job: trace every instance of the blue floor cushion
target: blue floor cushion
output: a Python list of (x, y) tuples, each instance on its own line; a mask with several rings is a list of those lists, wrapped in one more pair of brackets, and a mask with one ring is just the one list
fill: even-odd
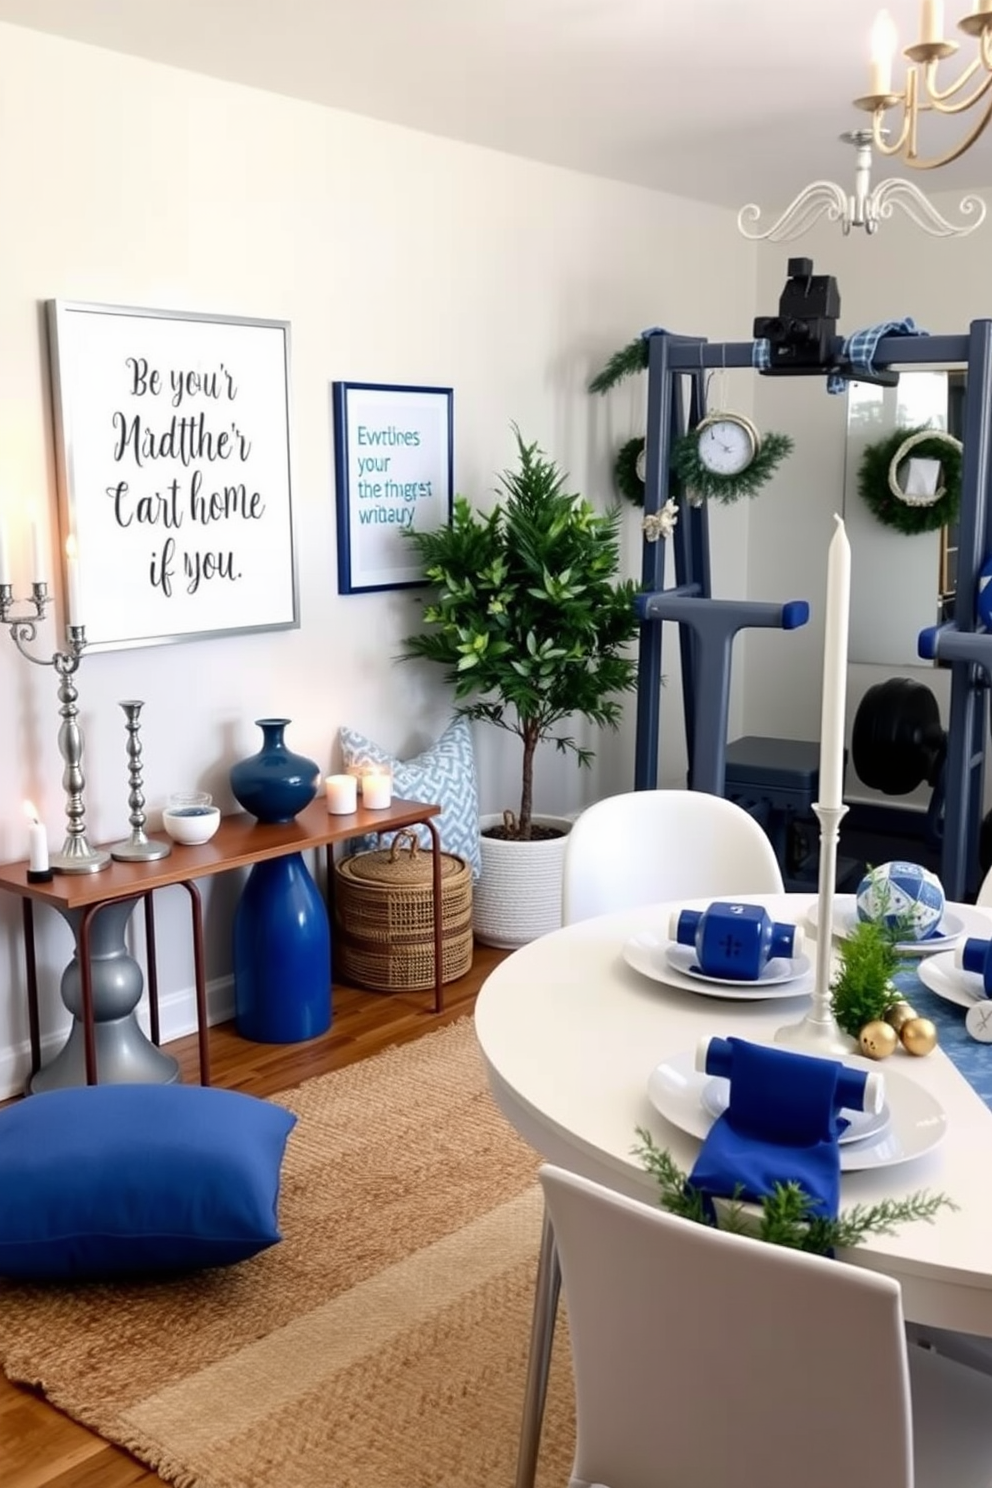
[[(468, 722), (462, 717), (455, 717), (436, 742), (413, 758), (402, 761), (356, 730), (342, 726), (339, 732), (345, 768), (368, 764), (388, 767), (392, 774), (393, 795), (401, 799), (440, 804), (442, 809), (437, 821), (442, 851), (460, 856), (469, 864), (474, 878), (478, 878), (481, 868), (479, 841), (479, 800), (472, 737)], [(357, 839), (354, 851), (381, 845), (374, 836), (368, 839)], [(427, 828), (422, 826), (416, 829), (422, 846), (430, 849), (431, 839)], [(383, 840), (388, 843), (392, 834), (383, 834)]]
[(178, 1271), (228, 1265), (253, 1255), (280, 1240), (277, 1215), (281, 1163), (295, 1116), (275, 1104), (233, 1091), (199, 1086), (118, 1084), (71, 1088), (34, 1095), (0, 1110), (0, 1276), (23, 1279), (67, 1280)]

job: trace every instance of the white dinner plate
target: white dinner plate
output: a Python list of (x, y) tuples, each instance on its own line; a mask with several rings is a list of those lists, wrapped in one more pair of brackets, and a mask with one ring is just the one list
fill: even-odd
[[(629, 939), (623, 946), (623, 958), (632, 968), (653, 980), (701, 995), (740, 1001), (766, 1000), (807, 996), (812, 993), (815, 981), (815, 970), (810, 966), (798, 978), (783, 982), (718, 982), (707, 980), (700, 974), (691, 976), (675, 968), (670, 962), (666, 953), (673, 944), (666, 935), (645, 929)], [(684, 948), (692, 955), (691, 948)]]
[[(874, 1136), (850, 1142), (840, 1147), (840, 1165), (842, 1172), (896, 1165), (919, 1157), (933, 1148), (942, 1140), (946, 1129), (946, 1116), (940, 1104), (929, 1091), (907, 1078), (886, 1069), (884, 1073), (886, 1102), (891, 1117), (885, 1128)], [(706, 1137), (716, 1117), (703, 1101), (703, 1092), (715, 1077), (696, 1071), (694, 1049), (672, 1056), (655, 1067), (648, 1079), (648, 1097), (657, 1111), (679, 1129), (701, 1140)], [(870, 1070), (876, 1068), (871, 1062), (853, 1057), (843, 1061), (851, 1067)]]
[[(961, 913), (946, 910), (936, 933), (921, 941), (897, 941), (896, 948), (903, 957), (924, 957), (951, 948), (958, 942), (968, 927)], [(855, 895), (840, 895), (835, 897), (832, 918), (833, 934), (841, 938), (847, 938), (858, 923)], [(977, 916), (969, 933), (992, 939), (992, 920), (973, 909), (970, 914)], [(807, 921), (815, 933), (818, 922), (819, 905), (815, 901), (807, 912)]]
[(772, 986), (796, 980), (809, 972), (812, 964), (808, 956), (800, 955), (794, 958), (774, 958), (768, 961), (758, 978), (748, 980), (716, 977), (705, 973), (698, 964), (695, 948), (670, 941), (663, 952), (670, 967), (693, 979), (739, 990), (747, 988)]
[[(852, 1142), (865, 1140), (882, 1132), (892, 1118), (888, 1103), (884, 1101), (880, 1112), (868, 1112), (842, 1108), (841, 1114), (848, 1124), (837, 1140), (840, 1146)], [(719, 1077), (709, 1077), (702, 1089), (700, 1097), (704, 1109), (710, 1113), (715, 1121), (729, 1106), (729, 1080)]]
[(965, 971), (954, 964), (954, 952), (947, 951), (924, 959), (918, 969), (918, 975), (926, 987), (944, 1000), (962, 1007), (968, 1008), (985, 999), (983, 979), (981, 974)]

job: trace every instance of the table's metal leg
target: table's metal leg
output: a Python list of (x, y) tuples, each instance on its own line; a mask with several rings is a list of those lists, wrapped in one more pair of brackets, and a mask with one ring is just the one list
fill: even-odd
[(30, 1076), (35, 1076), (41, 1067), (41, 1046), (36, 951), (34, 933), (33, 904), (30, 898), (24, 898), (22, 902), (23, 936), (25, 958), (31, 1064)]
[(543, 1220), (532, 1325), (515, 1483), (515, 1488), (533, 1488), (535, 1479), (561, 1281), (560, 1265), (551, 1221), (545, 1208)]
[(149, 1004), (150, 1032), (152, 1041), (157, 1047), (161, 1045), (158, 991), (156, 939), (153, 903), (153, 896), (151, 892), (144, 895), (147, 972), (147, 985)]
[(94, 1085), (98, 1081), (92, 982), (92, 964), (90, 948), (90, 935), (92, 919), (101, 906), (97, 905), (84, 908), (79, 918), (77, 952), (80, 974), (81, 1008), (84, 1034), (84, 1056), (86, 1085)]
[(191, 915), (199, 1064), (201, 1085), (209, 1086), (211, 1082), (208, 1016), (205, 980), (205, 957), (203, 935), (202, 899), (197, 885), (191, 880), (185, 880), (180, 883), (189, 895)]
[(443, 911), (441, 869), (441, 846), (439, 833), (433, 821), (428, 819), (424, 824), (430, 833), (432, 841), (432, 902), (435, 976), (434, 995), (434, 1010), (437, 1014), (443, 1011), (444, 1002), (443, 979)]

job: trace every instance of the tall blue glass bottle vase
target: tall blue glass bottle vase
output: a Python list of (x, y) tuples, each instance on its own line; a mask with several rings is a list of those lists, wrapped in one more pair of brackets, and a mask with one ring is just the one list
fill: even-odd
[(234, 977), (237, 1033), (248, 1040), (266, 1043), (290, 1043), (314, 1038), (329, 1029), (332, 1017), (331, 990), (330, 930), (324, 901), (299, 852), (255, 864), (250, 873), (236, 909), (234, 923)]
[(263, 743), (259, 752), (235, 764), (230, 770), (230, 782), (233, 794), (241, 806), (263, 823), (273, 824), (290, 822), (316, 795), (320, 771), (317, 762), (289, 749), (283, 736), (291, 720), (280, 718), (255, 720), (263, 735)]

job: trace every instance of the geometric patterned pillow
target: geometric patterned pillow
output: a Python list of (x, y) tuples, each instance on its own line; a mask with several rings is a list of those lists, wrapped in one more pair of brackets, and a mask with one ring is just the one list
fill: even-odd
[[(341, 727), (339, 732), (344, 767), (365, 764), (385, 765), (391, 770), (393, 794), (399, 798), (441, 804), (442, 812), (434, 821), (439, 831), (442, 850), (463, 857), (471, 867), (473, 878), (478, 878), (481, 871), (479, 840), (479, 803), (472, 737), (466, 718), (456, 716), (434, 744), (412, 759), (402, 761), (356, 730)], [(353, 851), (389, 844), (394, 833), (352, 840)], [(426, 825), (417, 829), (422, 847), (429, 848), (432, 841)]]

